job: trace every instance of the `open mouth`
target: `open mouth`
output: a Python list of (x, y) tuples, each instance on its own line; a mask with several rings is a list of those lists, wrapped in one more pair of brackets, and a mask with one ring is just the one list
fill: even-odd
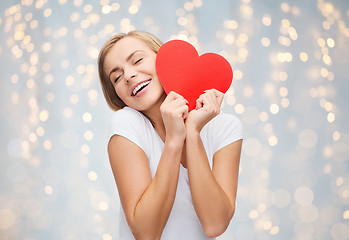
[(149, 80), (142, 82), (136, 86), (132, 92), (131, 96), (135, 96), (146, 87), (147, 87), (150, 82), (150, 80)]

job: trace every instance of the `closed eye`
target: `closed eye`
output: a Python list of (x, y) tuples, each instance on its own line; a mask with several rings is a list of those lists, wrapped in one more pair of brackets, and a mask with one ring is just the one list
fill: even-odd
[(115, 84), (121, 77), (121, 75), (117, 77), (116, 78), (114, 81)]
[(144, 59), (142, 58), (138, 59), (135, 63), (136, 64), (142, 61)]

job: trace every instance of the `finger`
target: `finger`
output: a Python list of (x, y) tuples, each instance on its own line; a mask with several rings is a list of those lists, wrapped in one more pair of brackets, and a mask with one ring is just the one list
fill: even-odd
[(189, 109), (187, 105), (183, 104), (185, 105), (182, 104), (182, 105), (174, 107), (171, 106), (171, 115), (176, 116), (174, 117), (182, 118), (184, 120), (188, 115), (188, 109)]
[(165, 99), (162, 104), (161, 107), (162, 110), (166, 110), (168, 108), (172, 108), (178, 106), (182, 104), (186, 104), (187, 102), (182, 96), (174, 92), (170, 92)]
[(210, 91), (212, 91), (216, 96), (217, 97), (221, 95), (222, 95), (224, 94), (216, 89), (210, 89)]
[(218, 99), (219, 106), (221, 106), (222, 103), (224, 98), (224, 94), (221, 92), (215, 89), (213, 89), (214, 94), (215, 94), (217, 99)]
[(162, 112), (173, 115), (174, 116), (182, 117), (183, 113), (183, 109), (187, 109), (188, 107), (184, 98), (178, 98), (166, 104), (162, 105)]
[(206, 93), (199, 95), (201, 96), (197, 99), (196, 104), (197, 102), (197, 109), (203, 108), (207, 109), (211, 107), (212, 106), (214, 106), (214, 100), (212, 99), (216, 98), (212, 96), (211, 97), (209, 92), (206, 92)]
[(217, 97), (219, 105), (220, 108), (221, 106), (224, 98), (224, 94), (222, 94)]
[(215, 89), (213, 89), (207, 92), (210, 99), (213, 104), (216, 104), (217, 103), (217, 99), (216, 94), (213, 90)]
[(214, 89), (209, 89), (211, 90), (207, 90), (204, 92), (216, 98), (219, 97), (220, 93), (218, 90)]
[(196, 101), (196, 110), (202, 108), (203, 106), (203, 95), (205, 94), (201, 94), (197, 100)]
[(216, 98), (213, 92), (211, 91), (206, 91), (202, 96), (203, 104), (205, 108), (206, 106), (206, 108), (211, 106), (215, 106), (217, 101), (216, 102)]
[(164, 101), (163, 103), (167, 103), (173, 101), (173, 100), (182, 98), (184, 99), (182, 96), (173, 91), (171, 91), (167, 96)]
[(186, 106), (188, 102), (183, 98), (176, 98), (178, 99), (174, 99), (171, 103), (168, 104), (172, 106), (170, 107), (173, 107)]
[(213, 94), (214, 94), (216, 100), (218, 105), (218, 107), (220, 107), (222, 103), (224, 96), (225, 95), (221, 92), (215, 89), (213, 89), (209, 92)]
[(215, 101), (215, 103), (216, 101), (219, 107), (220, 107), (224, 98), (224, 94), (221, 92), (215, 89), (212, 89), (205, 91), (211, 95), (214, 95)]
[(189, 113), (189, 108), (186, 104), (185, 106), (183, 106), (181, 110), (182, 110), (182, 117), (184, 121), (187, 117)]
[(216, 116), (220, 111), (220, 102), (218, 98), (216, 96), (214, 92), (215, 91), (208, 91), (202, 96), (203, 100), (203, 108), (210, 112), (214, 113)]
[(196, 102), (196, 108), (195, 109), (197, 110), (201, 108), (202, 106), (201, 102), (198, 100)]
[(209, 89), (204, 91), (206, 93), (207, 92), (211, 92), (215, 94), (217, 96), (222, 95), (220, 94), (224, 94), (216, 89)]

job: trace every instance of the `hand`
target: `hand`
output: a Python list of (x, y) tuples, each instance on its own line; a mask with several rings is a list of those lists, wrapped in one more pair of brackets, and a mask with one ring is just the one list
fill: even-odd
[(167, 95), (167, 96), (161, 106), (160, 110), (165, 127), (166, 131), (166, 140), (172, 140), (184, 142), (186, 135), (186, 130), (184, 122), (188, 115), (188, 106), (186, 105), (187, 101), (180, 95), (172, 91)]
[(203, 127), (212, 119), (220, 113), (220, 108), (223, 100), (224, 94), (215, 89), (206, 90), (204, 94), (200, 95), (196, 102), (196, 109), (189, 112), (186, 122), (186, 126), (187, 130), (194, 130), (200, 132)]

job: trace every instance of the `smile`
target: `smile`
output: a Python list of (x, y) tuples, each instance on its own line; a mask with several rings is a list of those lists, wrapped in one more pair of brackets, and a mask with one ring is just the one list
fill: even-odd
[(132, 92), (131, 96), (135, 96), (150, 83), (150, 80), (149, 80), (142, 82), (136, 86)]

